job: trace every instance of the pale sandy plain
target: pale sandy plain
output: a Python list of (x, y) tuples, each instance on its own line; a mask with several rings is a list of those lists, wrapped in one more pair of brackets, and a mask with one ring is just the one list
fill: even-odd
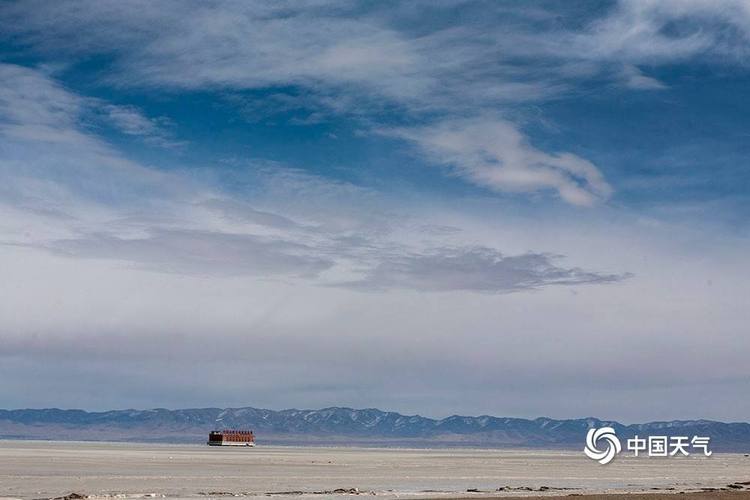
[[(232, 496), (256, 496), (286, 498), (343, 498), (370, 496), (378, 498), (437, 498), (560, 495), (629, 492), (664, 492), (697, 491), (750, 481), (750, 458), (740, 454), (715, 454), (711, 458), (695, 457), (666, 459), (621, 457), (604, 467), (576, 452), (513, 450), (393, 449), (298, 447), (214, 448), (206, 446), (26, 441), (0, 441), (0, 498), (38, 499), (60, 497), (74, 492), (95, 497), (143, 498), (148, 497), (191, 498), (224, 498)], [(334, 493), (337, 488), (347, 490), (357, 488), (360, 494)], [(734, 488), (750, 490), (750, 485)]]

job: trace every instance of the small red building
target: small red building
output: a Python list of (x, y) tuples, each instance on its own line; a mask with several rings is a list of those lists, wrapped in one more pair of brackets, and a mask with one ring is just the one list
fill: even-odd
[(211, 431), (209, 434), (209, 438), (207, 444), (211, 446), (246, 446), (255, 447), (255, 437), (252, 431), (236, 430), (223, 430), (221, 431)]

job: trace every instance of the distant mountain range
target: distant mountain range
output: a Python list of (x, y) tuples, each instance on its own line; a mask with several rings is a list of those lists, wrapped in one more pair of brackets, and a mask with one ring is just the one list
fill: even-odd
[(674, 421), (628, 425), (591, 418), (560, 420), (546, 418), (528, 419), (481, 416), (476, 417), (456, 416), (440, 419), (404, 415), (373, 409), (327, 408), (319, 410), (287, 410), (277, 411), (248, 407), (224, 409), (214, 408), (173, 410), (164, 409), (88, 412), (81, 410), (40, 409), (0, 410), (0, 439), (37, 439), (187, 443), (204, 443), (209, 431), (216, 429), (252, 429), (256, 432), (258, 444), (295, 444), (405, 446), (428, 447), (447, 446), (565, 448), (582, 449), (586, 432), (591, 427), (612, 426), (622, 439), (635, 435), (710, 436), (713, 450), (750, 452), (750, 423), (726, 423), (704, 420)]

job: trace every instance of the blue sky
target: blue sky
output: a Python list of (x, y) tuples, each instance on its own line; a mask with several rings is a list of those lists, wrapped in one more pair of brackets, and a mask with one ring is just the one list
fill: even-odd
[(295, 2), (9, 2), (0, 6), (0, 263), (4, 277), (0, 290), (0, 394), (6, 406), (167, 407), (248, 405), (272, 407), (375, 406), (439, 416), (456, 412), (558, 417), (590, 415), (629, 420), (700, 417), (742, 420), (750, 409), (735, 402), (749, 387), (746, 297), (749, 205), (750, 8), (742, 1), (635, 1), (627, 2)]

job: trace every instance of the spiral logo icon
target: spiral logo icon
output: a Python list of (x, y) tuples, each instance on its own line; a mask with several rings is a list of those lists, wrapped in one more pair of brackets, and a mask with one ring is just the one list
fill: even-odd
[[(588, 431), (586, 438), (586, 445), (584, 449), (586, 456), (604, 465), (612, 461), (621, 450), (621, 444), (615, 433), (614, 429), (610, 427), (604, 427), (597, 429), (593, 428)], [(600, 441), (607, 448), (599, 449)]]

